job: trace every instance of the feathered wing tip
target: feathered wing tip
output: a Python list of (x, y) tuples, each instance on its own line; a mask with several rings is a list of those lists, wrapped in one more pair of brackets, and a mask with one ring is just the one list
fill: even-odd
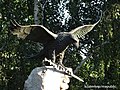
[(45, 43), (51, 40), (55, 40), (56, 37), (57, 39), (57, 34), (55, 34), (48, 30), (48, 29), (41, 25), (27, 25), (23, 26), (18, 24), (15, 20), (10, 20), (11, 26), (10, 31), (13, 35), (17, 35), (18, 38), (30, 40), (36, 42)]
[(20, 25), (14, 20), (10, 20), (10, 24), (15, 27), (21, 27), (21, 25)]
[(27, 36), (22, 29), (22, 26), (18, 24), (15, 20), (10, 20), (10, 31), (13, 35), (17, 35), (18, 38), (26, 39), (24, 38)]
[(98, 24), (101, 20), (102, 18), (102, 14), (103, 14), (101, 10), (101, 13), (100, 18), (94, 25), (93, 23), (94, 26)]
[(87, 25), (80, 26), (70, 31), (70, 33), (78, 37), (78, 38), (82, 38), (89, 32), (100, 22), (102, 17), (102, 13), (101, 12), (101, 17), (100, 18), (96, 23)]
[(16, 26), (13, 22), (13, 20), (10, 20), (10, 26), (16, 27), (14, 26)]

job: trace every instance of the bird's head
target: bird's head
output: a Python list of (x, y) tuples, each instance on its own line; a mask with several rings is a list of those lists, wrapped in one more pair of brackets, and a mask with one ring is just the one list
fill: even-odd
[(57, 41), (58, 39), (60, 43), (61, 42), (65, 45), (67, 46), (71, 44), (75, 45), (78, 49), (79, 45), (79, 41), (78, 37), (75, 36), (75, 35), (68, 32), (62, 32), (58, 34)]
[(79, 47), (79, 41), (78, 37), (77, 37), (74, 35), (70, 34), (70, 37), (73, 41), (73, 45), (75, 45), (78, 49)]

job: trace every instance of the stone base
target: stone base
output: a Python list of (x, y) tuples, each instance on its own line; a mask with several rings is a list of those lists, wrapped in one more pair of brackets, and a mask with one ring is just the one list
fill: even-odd
[(68, 83), (70, 82), (69, 76), (63, 74), (55, 71), (55, 67), (54, 69), (53, 66), (47, 66), (43, 67), (38, 67), (32, 70), (32, 71), (28, 78), (25, 82), (24, 86), (24, 90), (64, 90), (68, 89), (69, 85), (68, 87)]

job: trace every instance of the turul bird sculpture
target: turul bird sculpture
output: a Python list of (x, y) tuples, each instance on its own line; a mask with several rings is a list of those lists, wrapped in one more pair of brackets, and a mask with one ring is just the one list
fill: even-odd
[(36, 42), (42, 43), (44, 47), (37, 55), (31, 57), (34, 58), (39, 58), (43, 60), (44, 58), (48, 58), (46, 59), (53, 61), (51, 62), (57, 63), (61, 65), (63, 65), (62, 63), (64, 56), (64, 54), (66, 50), (70, 44), (74, 44), (78, 49), (79, 45), (79, 38), (81, 38), (87, 34), (89, 32), (98, 24), (100, 20), (97, 22), (93, 24), (86, 25), (80, 26), (74, 29), (69, 32), (61, 32), (57, 34), (56, 34), (52, 32), (42, 25), (29, 25), (23, 26), (18, 24), (15, 20), (11, 20), (11, 27), (10, 29), (13, 35), (17, 35), (18, 38), (30, 40)]

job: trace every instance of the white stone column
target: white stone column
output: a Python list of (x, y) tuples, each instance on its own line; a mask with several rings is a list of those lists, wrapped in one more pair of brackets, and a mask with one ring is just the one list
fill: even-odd
[(69, 76), (63, 74), (55, 71), (56, 70), (52, 67), (54, 66), (48, 66), (44, 67), (38, 67), (32, 70), (32, 71), (28, 78), (25, 82), (24, 86), (24, 90), (65, 90), (69, 88), (68, 84), (70, 81)]

